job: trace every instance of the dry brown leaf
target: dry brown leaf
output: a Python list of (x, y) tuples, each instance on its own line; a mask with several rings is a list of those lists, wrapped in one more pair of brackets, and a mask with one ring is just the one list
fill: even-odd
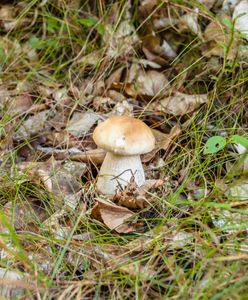
[(140, 7), (139, 5), (139, 11), (142, 18), (145, 18), (149, 16), (153, 11), (156, 7), (158, 0), (143, 0), (141, 3)]
[(125, 100), (124, 101), (117, 103), (113, 109), (108, 115), (126, 115), (132, 117), (133, 117), (133, 105), (129, 102)]
[(106, 81), (106, 89), (109, 89), (110, 88), (115, 84), (119, 83), (121, 80), (122, 74), (124, 69), (123, 65), (122, 67), (120, 67), (113, 72), (112, 73), (108, 78)]
[(69, 133), (77, 137), (81, 137), (85, 136), (96, 122), (98, 121), (100, 117), (98, 114), (91, 112), (75, 112), (72, 117), (69, 121), (67, 126), (66, 129)]
[[(36, 180), (39, 184), (39, 182), (43, 184), (46, 189), (56, 197), (64, 199), (65, 195), (73, 194), (78, 192), (82, 187), (80, 183), (76, 180), (74, 176), (65, 169), (64, 169), (63, 165), (61, 161), (55, 161), (54, 159), (50, 159), (45, 162), (27, 162), (19, 164), (18, 168), (29, 176), (31, 180)], [(81, 167), (84, 169), (84, 166)]]
[[(234, 39), (230, 45), (231, 40), (233, 37), (231, 32), (230, 29), (223, 25), (220, 21), (214, 20), (213, 19), (207, 26), (204, 32), (204, 37), (208, 42), (203, 49), (202, 52), (206, 57), (215, 56), (224, 57), (225, 55), (225, 50), (223, 47), (223, 45), (229, 46), (229, 50), (227, 56), (228, 59), (232, 59), (236, 56), (238, 44), (236, 39)], [(228, 19), (231, 23), (231, 19), (227, 16), (222, 16), (222, 17)]]
[(106, 95), (112, 99), (117, 102), (121, 102), (127, 99), (126, 98), (122, 93), (121, 95), (121, 93), (114, 90), (108, 90), (106, 94)]
[[(154, 35), (150, 35), (145, 38), (143, 42), (143, 48), (144, 48), (150, 53), (156, 56), (162, 57), (164, 59), (174, 59), (177, 55), (177, 54), (173, 46), (165, 39), (160, 39), (158, 36)], [(150, 59), (158, 63), (160, 62)], [(149, 60), (151, 57), (150, 55), (150, 58), (146, 55)], [(145, 50), (144, 53), (146, 53)]]
[(156, 142), (155, 147), (155, 149), (150, 152), (143, 157), (142, 160), (143, 162), (147, 162), (151, 160), (156, 154), (156, 153), (162, 149), (165, 150), (167, 150), (170, 146), (175, 138), (177, 138), (180, 133), (181, 133), (181, 129), (179, 125), (175, 125), (171, 130), (169, 134), (166, 134), (154, 129), (153, 128), (153, 133), (155, 137)]
[[(160, 101), (160, 105), (159, 109), (164, 112), (170, 114), (178, 116), (181, 116), (192, 112), (198, 108), (201, 104), (208, 103), (208, 101), (207, 94), (194, 95), (190, 95), (178, 92), (175, 92), (173, 96), (170, 96), (165, 98)], [(156, 106), (155, 102), (153, 105)]]
[(125, 223), (130, 217), (134, 216), (134, 215), (131, 211), (124, 207), (118, 206), (111, 202), (103, 199), (97, 198), (97, 202), (93, 208), (92, 211), (92, 216), (100, 221), (102, 221), (109, 229), (114, 230), (119, 233), (129, 233), (133, 232), (137, 230), (137, 225)]
[(1, 297), (4, 297), (4, 299), (15, 299), (21, 297), (21, 296), (24, 291), (21, 287), (22, 287), (23, 279), (23, 274), (20, 272), (12, 271), (8, 269), (0, 268), (0, 291)]
[(34, 135), (42, 132), (45, 130), (49, 130), (50, 126), (47, 121), (47, 120), (55, 114), (52, 110), (46, 110), (38, 113), (32, 116), (31, 116), (26, 120), (25, 120), (13, 136), (14, 140), (24, 140), (28, 138), (32, 135)]
[(143, 51), (145, 55), (148, 60), (153, 62), (161, 66), (165, 66), (168, 65), (168, 61), (165, 59), (156, 54), (154, 54), (144, 46), (142, 47), (142, 51)]
[(10, 103), (9, 112), (19, 114), (26, 112), (30, 109), (33, 104), (31, 97), (28, 92), (24, 94), (20, 95), (12, 98), (12, 100)]
[(189, 12), (185, 14), (181, 17), (180, 22), (179, 28), (180, 32), (187, 30), (189, 30), (196, 35), (198, 35), (201, 39), (202, 37), (202, 35), (200, 27), (198, 21), (198, 17), (199, 9), (195, 7), (194, 12)]
[(96, 111), (104, 111), (108, 112), (111, 106), (115, 105), (116, 103), (117, 102), (113, 99), (109, 97), (106, 97), (98, 96), (94, 98), (93, 102), (93, 106)]
[[(10, 224), (14, 221), (14, 229), (17, 230), (36, 232), (38, 231), (37, 221), (42, 222), (47, 216), (45, 209), (39, 201), (31, 200), (28, 202), (21, 201), (17, 203), (11, 202), (6, 203), (1, 209), (4, 214), (6, 218), (8, 223)], [(3, 232), (4, 230), (3, 224), (0, 223), (0, 231)]]
[(164, 74), (155, 70), (150, 70), (146, 71), (137, 65), (133, 64), (127, 75), (126, 82), (125, 90), (127, 94), (133, 97), (142, 96), (148, 96), (150, 97), (159, 96), (165, 93), (165, 92), (170, 86), (168, 81)]
[(246, 0), (241, 0), (235, 7), (233, 13), (233, 20), (235, 20), (234, 25), (235, 29), (240, 32), (243, 37), (247, 40), (248, 40), (248, 1)]
[(128, 20), (121, 21), (117, 29), (113, 26), (109, 24), (105, 26), (105, 32), (103, 40), (108, 43), (108, 47), (106, 53), (108, 57), (112, 59), (114, 58), (116, 59), (121, 56), (122, 57), (129, 57), (127, 56), (131, 54), (129, 53), (134, 53), (134, 46), (139, 42), (139, 38), (137, 34), (136, 33), (134, 25)]

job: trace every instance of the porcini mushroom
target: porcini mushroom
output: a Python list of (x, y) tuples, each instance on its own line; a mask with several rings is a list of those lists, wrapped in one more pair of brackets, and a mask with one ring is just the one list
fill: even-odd
[(115, 194), (119, 188), (124, 188), (130, 181), (132, 177), (138, 186), (145, 184), (145, 176), (140, 157), (140, 155), (151, 151), (155, 145), (155, 139), (151, 130), (145, 123), (138, 119), (126, 116), (113, 116), (97, 126), (93, 133), (93, 138), (98, 147), (105, 149), (107, 153), (100, 169), (96, 185), (97, 190), (102, 194), (111, 195)]

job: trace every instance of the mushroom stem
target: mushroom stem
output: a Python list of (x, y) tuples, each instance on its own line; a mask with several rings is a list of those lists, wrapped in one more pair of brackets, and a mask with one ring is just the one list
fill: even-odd
[(111, 152), (107, 152), (99, 173), (96, 185), (98, 191), (103, 194), (110, 195), (115, 194), (118, 189), (123, 188), (128, 184), (133, 176), (136, 183), (139, 187), (145, 183), (145, 176), (140, 157), (140, 155), (136, 155), (128, 156), (117, 155)]

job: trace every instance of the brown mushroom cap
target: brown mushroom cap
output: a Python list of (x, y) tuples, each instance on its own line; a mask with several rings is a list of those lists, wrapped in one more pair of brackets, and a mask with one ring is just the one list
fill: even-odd
[(126, 116), (113, 116), (108, 119), (96, 127), (93, 133), (93, 138), (98, 147), (102, 148), (120, 155), (138, 155), (143, 154), (149, 152), (154, 149), (155, 143), (155, 139), (151, 130), (145, 123), (138, 119), (133, 118)]

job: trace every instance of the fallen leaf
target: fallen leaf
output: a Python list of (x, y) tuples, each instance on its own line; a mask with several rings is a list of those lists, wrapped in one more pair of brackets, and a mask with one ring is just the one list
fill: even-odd
[(137, 225), (126, 223), (128, 219), (134, 215), (131, 211), (124, 207), (118, 206), (114, 204), (115, 203), (103, 199), (97, 198), (96, 200), (97, 202), (93, 208), (92, 211), (92, 216), (100, 221), (102, 221), (109, 229), (114, 230), (119, 233), (129, 233), (137, 231)]
[(24, 94), (20, 95), (12, 98), (12, 101), (10, 102), (9, 111), (10, 113), (14, 113), (19, 114), (26, 112), (30, 109), (33, 104), (31, 97), (28, 92)]
[(45, 131), (43, 130), (47, 130), (51, 127), (50, 126), (47, 121), (49, 120), (48, 119), (54, 115), (54, 112), (50, 110), (46, 110), (38, 113), (30, 117), (22, 123), (18, 130), (14, 133), (13, 138), (18, 141), (27, 139), (31, 136)]
[(248, 40), (248, 2), (247, 0), (243, 0), (237, 4), (234, 9), (233, 14), (233, 21), (235, 21), (234, 24), (235, 29), (238, 30), (245, 39)]
[(230, 184), (229, 184), (227, 189), (225, 192), (225, 194), (228, 198), (233, 200), (234, 201), (242, 200), (243, 201), (248, 200), (248, 182), (245, 178), (244, 180), (240, 179), (241, 180), (237, 180)]
[(213, 211), (209, 212), (212, 219), (213, 224), (218, 228), (221, 230), (230, 234), (244, 231), (248, 234), (248, 218), (247, 214), (238, 213), (234, 212), (230, 212), (229, 210), (223, 209), (216, 209)]
[(137, 34), (134, 25), (130, 22), (132, 21), (127, 19), (121, 22), (120, 23), (117, 29), (113, 26), (109, 24), (105, 26), (105, 33), (103, 39), (105, 41), (107, 41), (108, 45), (107, 51), (106, 53), (108, 57), (112, 59), (114, 58), (116, 59), (121, 56), (126, 57), (131, 54), (129, 53), (134, 53), (134, 45), (138, 43), (139, 42), (139, 38)]
[(75, 112), (72, 117), (69, 121), (67, 127), (66, 125), (66, 130), (76, 137), (82, 137), (89, 132), (89, 131), (95, 123), (99, 120), (100, 116), (95, 113), (91, 112), (82, 112), (84, 113)]
[(23, 282), (23, 274), (20, 272), (12, 271), (8, 269), (2, 268), (0, 268), (0, 291), (1, 297), (3, 297), (6, 299), (13, 299), (21, 297), (24, 291), (18, 284)]
[(196, 35), (198, 35), (202, 40), (202, 35), (201, 30), (199, 25), (198, 20), (199, 9), (195, 7), (194, 12), (189, 12), (185, 14), (181, 17), (180, 22), (181, 24), (178, 26), (180, 31), (184, 31), (185, 29), (189, 29), (190, 31)]
[(207, 94), (203, 94), (199, 95), (196, 94), (192, 95), (184, 94), (179, 92), (175, 92), (174, 95), (165, 98), (160, 101), (160, 106), (158, 109), (166, 113), (171, 114), (176, 116), (180, 116), (191, 113), (192, 112), (199, 108), (201, 104), (208, 103), (208, 101)]
[(169, 134), (166, 134), (160, 131), (154, 129), (152, 130), (155, 137), (155, 148), (150, 152), (144, 155), (142, 159), (142, 162), (147, 162), (151, 160), (156, 154), (156, 153), (162, 149), (165, 150), (167, 150), (173, 142), (178, 136), (181, 132), (181, 129), (179, 125), (175, 125), (171, 130)]
[(131, 69), (129, 71), (126, 79), (126, 83), (125, 90), (127, 94), (133, 97), (142, 96), (142, 95), (147, 96), (153, 97), (155, 96), (157, 97), (164, 93), (168, 89), (170, 85), (167, 79), (164, 74), (155, 70), (150, 70), (146, 71), (141, 68), (141, 67), (133, 65)]
[(110, 115), (126, 115), (132, 117), (133, 117), (133, 105), (127, 101), (125, 100), (121, 102), (119, 102), (115, 105), (113, 109), (109, 114)]
[[(5, 216), (7, 220), (10, 225), (13, 221), (13, 226), (15, 230), (27, 231), (34, 232), (38, 231), (37, 221), (39, 223), (43, 221), (47, 216), (46, 212), (44, 208), (40, 202), (35, 200), (30, 199), (28, 202), (20, 201), (16, 203), (12, 202), (7, 202), (1, 209)], [(4, 224), (0, 224), (1, 231), (4, 231), (3, 225)]]

